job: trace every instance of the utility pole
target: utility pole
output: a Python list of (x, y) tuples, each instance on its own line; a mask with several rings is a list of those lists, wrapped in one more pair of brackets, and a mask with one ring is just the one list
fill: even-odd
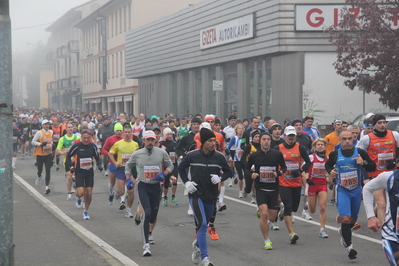
[(9, 11), (9, 0), (0, 0), (0, 129), (0, 203), (0, 265), (14, 265), (13, 221), (13, 201), (12, 158), (12, 118), (13, 114), (12, 95), (12, 91), (11, 38), (11, 23)]

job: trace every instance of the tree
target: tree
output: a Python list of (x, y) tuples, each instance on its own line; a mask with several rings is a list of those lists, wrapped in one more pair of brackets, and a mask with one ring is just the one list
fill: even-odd
[(363, 87), (367, 93), (373, 92), (380, 95), (380, 102), (397, 111), (399, 104), (399, 35), (398, 22), (399, 0), (386, 1), (382, 0), (346, 0), (347, 6), (342, 13), (338, 25), (329, 27), (330, 37), (330, 43), (337, 45), (337, 59), (334, 65), (337, 73), (346, 78), (344, 84), (352, 90), (357, 86)]

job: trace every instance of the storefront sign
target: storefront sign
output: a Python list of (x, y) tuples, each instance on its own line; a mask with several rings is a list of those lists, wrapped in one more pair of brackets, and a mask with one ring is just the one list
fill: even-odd
[(254, 13), (246, 16), (230, 21), (211, 27), (204, 29), (200, 31), (200, 48), (201, 50), (234, 42), (246, 39), (254, 38)]
[[(342, 14), (345, 10), (354, 16), (355, 20), (361, 13), (361, 10), (359, 8), (355, 8), (350, 5), (295, 5), (295, 31), (324, 31), (331, 26), (338, 26), (341, 19)], [(398, 15), (397, 10), (392, 5), (392, 21), (388, 22), (392, 25), (392, 28), (398, 28)], [(390, 8), (386, 9), (390, 11)]]
[(223, 91), (223, 80), (213, 80), (213, 91)]

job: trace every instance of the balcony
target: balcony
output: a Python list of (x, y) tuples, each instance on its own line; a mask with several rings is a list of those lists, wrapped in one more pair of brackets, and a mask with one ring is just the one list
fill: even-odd
[(56, 80), (58, 81), (55, 81), (47, 83), (47, 91), (54, 90), (67, 90), (71, 89), (74, 90), (80, 88), (80, 77), (78, 76), (70, 76), (72, 77)]
[(46, 54), (46, 62), (49, 63), (53, 63), (57, 61), (57, 59), (55, 51), (52, 51)]
[(54, 81), (47, 83), (47, 91), (53, 90), (57, 89), (57, 81)]
[(69, 41), (67, 47), (68, 45), (68, 52), (71, 53), (78, 53), (79, 51), (79, 41), (77, 40), (71, 40), (73, 41)]
[(70, 56), (70, 53), (68, 51), (68, 47), (65, 45), (64, 45), (57, 48), (56, 53), (57, 58), (66, 58)]

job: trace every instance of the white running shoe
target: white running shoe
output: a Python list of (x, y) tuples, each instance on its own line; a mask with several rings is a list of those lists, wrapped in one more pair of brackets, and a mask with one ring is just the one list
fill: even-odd
[(83, 220), (90, 220), (90, 217), (88, 211), (84, 210), (83, 213)]
[(202, 261), (202, 265), (205, 266), (213, 266), (214, 264), (210, 261), (208, 257), (205, 257)]
[(67, 200), (72, 200), (72, 194), (70, 193), (68, 193), (67, 198)]
[(238, 199), (239, 198), (243, 198), (243, 191), (239, 191)]
[(217, 210), (221, 212), (222, 211), (227, 209), (227, 207), (224, 202), (220, 202), (219, 201)]
[(347, 247), (348, 255), (349, 259), (356, 259), (357, 252), (354, 248), (352, 244), (351, 245)]
[(134, 217), (132, 213), (131, 214), (131, 209), (130, 208), (126, 208), (125, 211), (125, 217), (128, 218), (133, 218)]
[(320, 230), (319, 237), (322, 238), (328, 238), (328, 236), (324, 230)]
[(82, 200), (82, 199), (77, 197), (76, 200), (76, 208), (78, 208), (79, 209), (83, 207)]
[(302, 213), (301, 217), (307, 220), (312, 220), (314, 219), (310, 216), (309, 211), (310, 210), (305, 210), (305, 208), (302, 212)]
[(38, 186), (39, 186), (42, 178), (42, 176), (41, 176), (37, 177), (37, 179), (35, 181), (35, 185)]
[(109, 175), (107, 170), (105, 170), (104, 173), (105, 176), (108, 176)]
[(200, 249), (196, 246), (197, 240), (196, 238), (192, 244), (192, 246), (194, 250), (191, 257), (194, 264), (199, 264), (201, 262), (201, 258)]
[(188, 209), (187, 213), (189, 216), (193, 216), (194, 215), (193, 211), (191, 207), (191, 205), (189, 205), (189, 209)]
[(254, 204), (256, 204), (256, 199), (255, 195), (252, 195), (251, 199), (251, 203)]
[(229, 178), (229, 182), (228, 187), (232, 187), (233, 186), (233, 182), (232, 178)]
[(144, 257), (149, 256), (151, 256), (151, 253), (149, 244), (144, 244), (143, 249), (143, 255)]
[(149, 235), (148, 240), (150, 245), (151, 244), (155, 244), (155, 241), (152, 235)]

